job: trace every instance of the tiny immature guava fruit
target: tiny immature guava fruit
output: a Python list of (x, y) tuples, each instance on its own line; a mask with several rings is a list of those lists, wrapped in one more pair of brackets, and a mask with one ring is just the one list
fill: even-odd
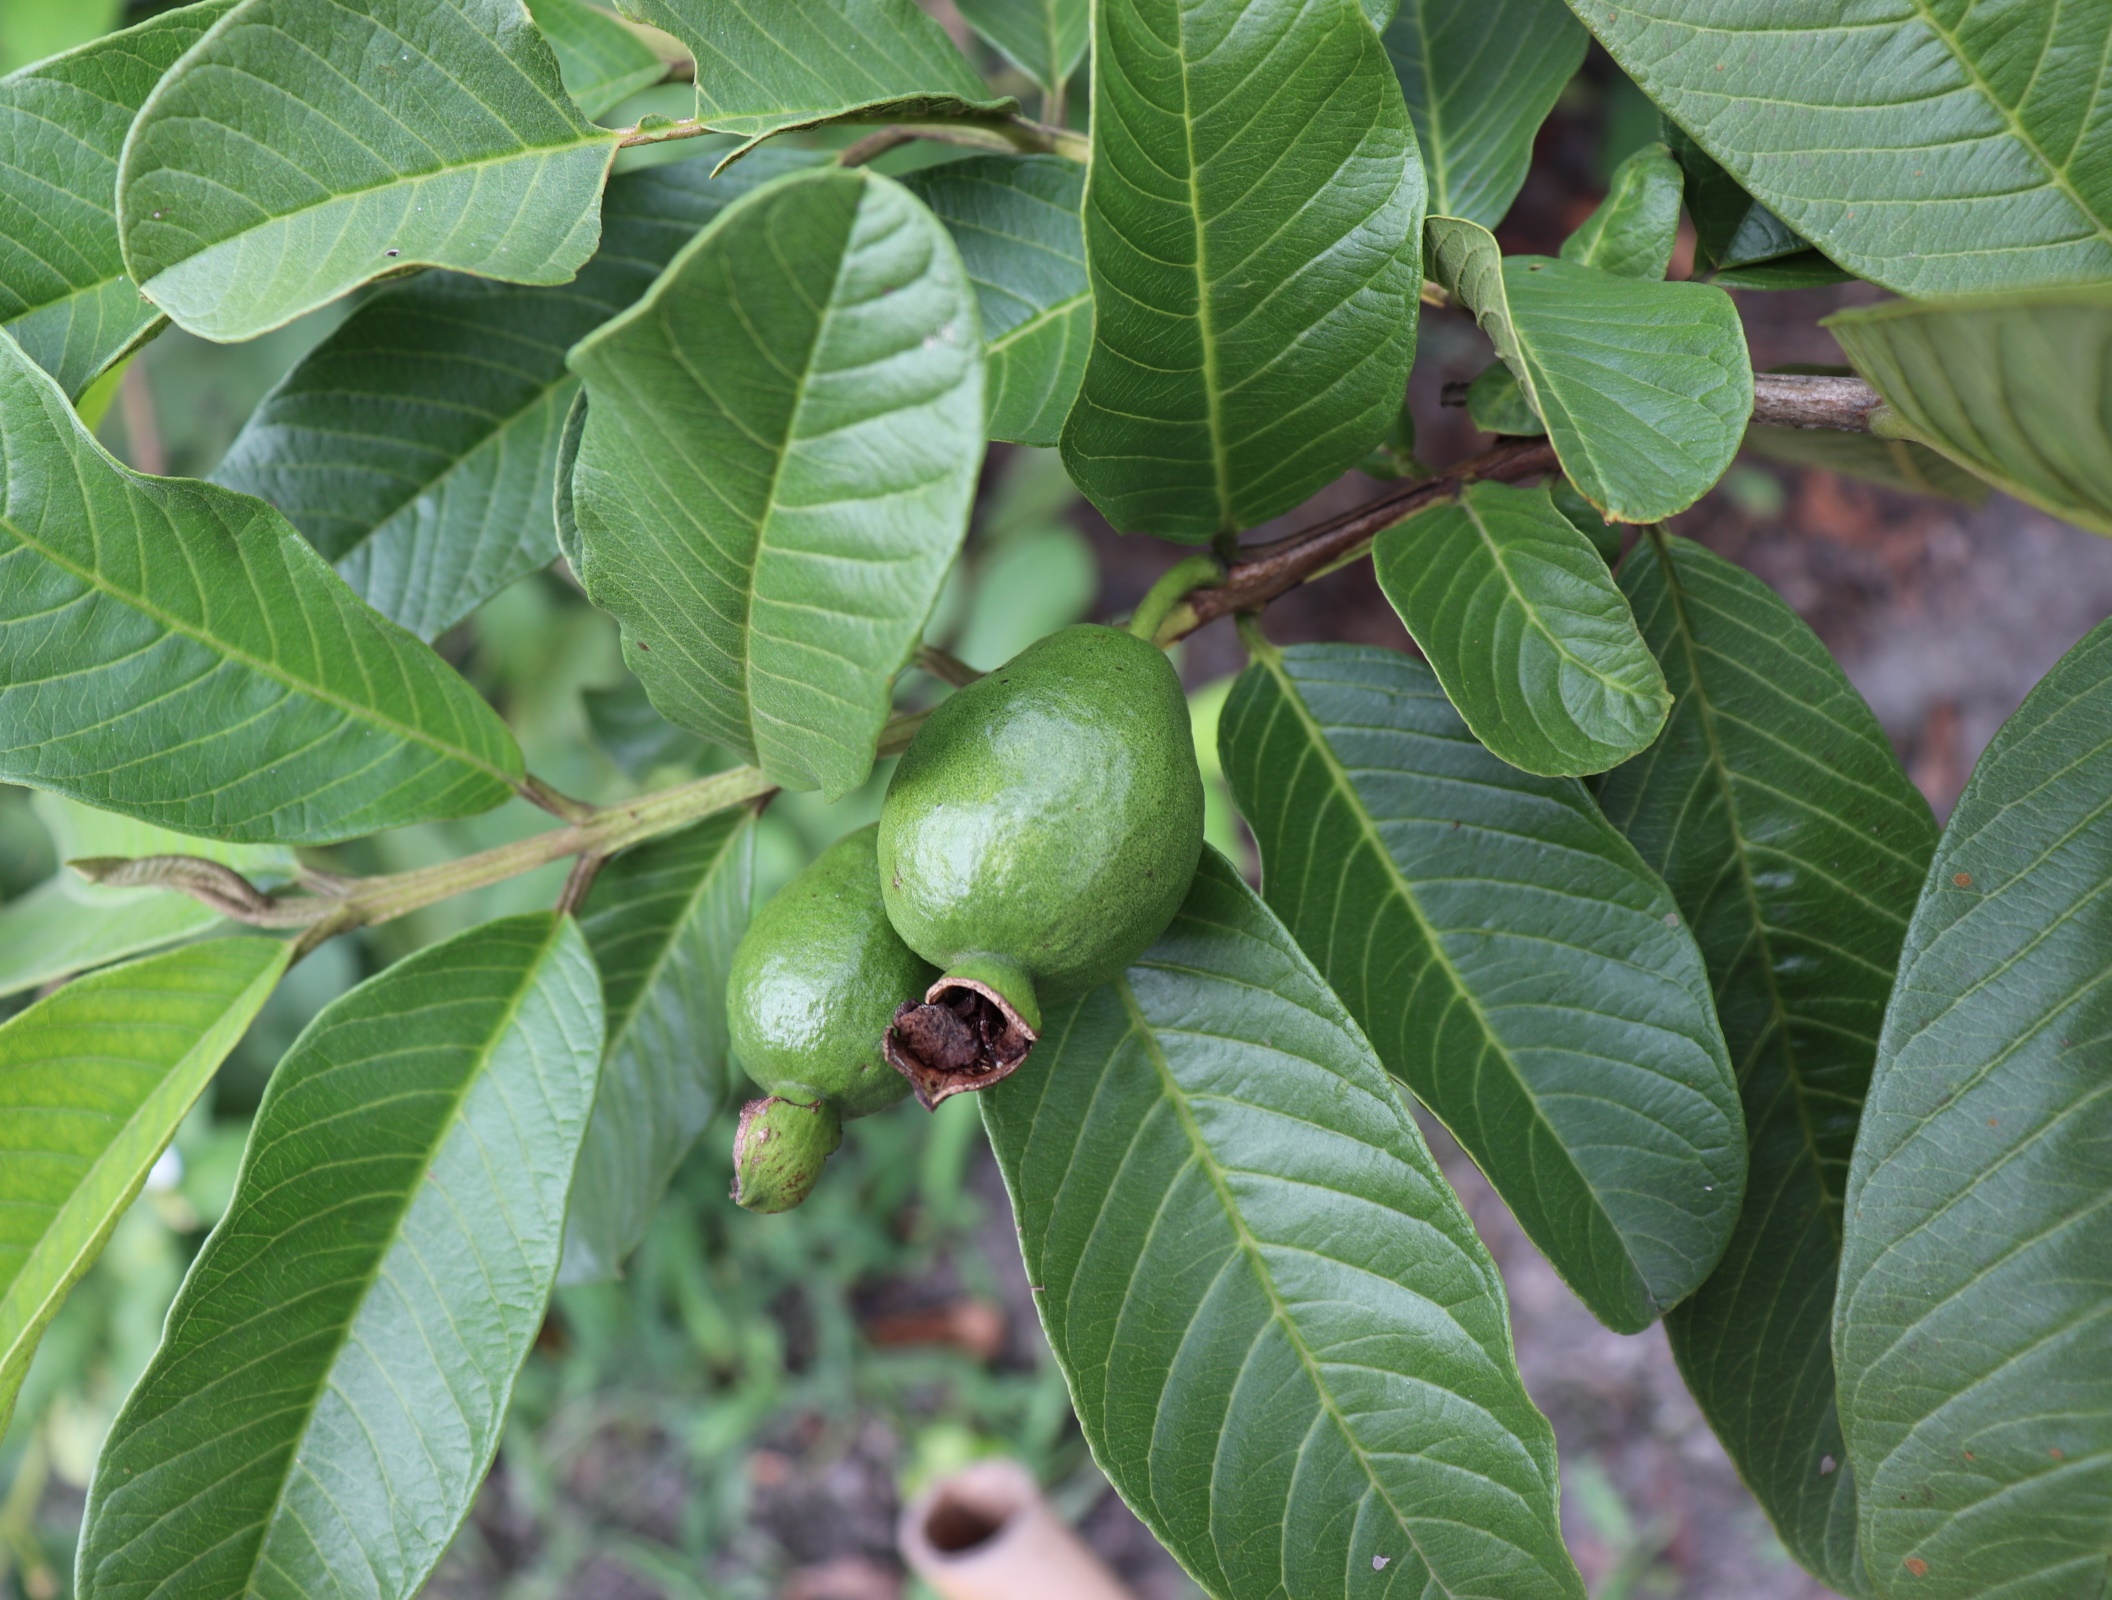
[(892, 927), (882, 903), (875, 849), (877, 826), (867, 826), (831, 845), (762, 908), (736, 949), (729, 975), (728, 1014), (731, 1052), (768, 1098), (748, 1103), (735, 1140), (735, 1200), (753, 1211), (781, 1211), (801, 1203), (817, 1180), (823, 1163), (841, 1140), (841, 1122), (882, 1110), (903, 1098), (908, 1086), (884, 1059), (881, 1041), (899, 1005), (922, 994), (936, 971), (907, 947)]
[(887, 1036), (887, 1055), (929, 1109), (953, 1093), (984, 1088), (1014, 1072), (1039, 1034), (1042, 1005), (1076, 995), (1119, 974), (1165, 929), (1184, 899), (1201, 853), (1204, 799), (1185, 698), (1169, 660), (1150, 643), (1108, 626), (1078, 625), (1049, 636), (939, 705), (918, 734), (889, 785), (879, 827), (880, 885), (889, 917), (910, 948), (946, 970), (918, 1003), (902, 1005)]

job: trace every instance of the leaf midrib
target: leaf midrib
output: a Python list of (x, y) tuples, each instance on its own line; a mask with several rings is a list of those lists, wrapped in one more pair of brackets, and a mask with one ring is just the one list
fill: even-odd
[(1695, 633), (1686, 608), (1685, 594), (1661, 528), (1652, 528), (1649, 533), (1664, 578), (1709, 754), (1708, 769), (1723, 803), (1740, 885), (1754, 929), (1779, 1058), (1792, 1087), (1801, 1137), (1837, 1255), (1843, 1246), (1843, 1197), (1834, 1193), (1820, 1155), (1803, 1072), (1791, 1037), (1790, 1014), (1777, 981), (1771, 936), (1751, 869), (1750, 852), (1712, 702), (1704, 683)]
[(1337, 791), (1344, 797), (1363, 837), (1393, 883), (1432, 956), (1471, 1015), (1489, 1049), (1504, 1066), (1543, 1131), (1621, 1249), (1622, 1256), (1649, 1305), (1658, 1305), (1647, 1275), (1628, 1249), (1625, 1232), (1607, 1211), (1594, 1186), (1576, 1162), (1560, 1132), (1553, 1126), (1540, 1102), (1426, 918), (1416, 894), (1376, 831), (1363, 801), (1283, 665), (1279, 654), (1255, 657), (1266, 666), (1302, 726)]
[(1143, 1014), (1126, 975), (1113, 983), (1131, 1023), (1160, 1081), (1161, 1090), (1189, 1142), (1197, 1166), (1204, 1173), (1256, 1281), (1308, 1379), (1321, 1409), (1327, 1414), (1357, 1462), (1368, 1484), (1380, 1497), (1427, 1574), (1425, 1594), (1433, 1587), (1449, 1597), (1456, 1594), (1424, 1549), (1414, 1525), (1394, 1499), (1325, 1381), (1317, 1360), (1280, 1293), (1260, 1248), (1231, 1192), (1225, 1172), (1195, 1121), (1186, 1091), (1174, 1075), (1151, 1023)]
[[(318, 1406), (331, 1383), (361, 1310), (365, 1307), (382, 1270), (400, 1243), (403, 1225), (427, 1174), (431, 1156), (444, 1146), (456, 1126), (462, 1105), (473, 1088), (484, 1080), (499, 1043), (515, 1027), (528, 994), (535, 989), (545, 964), (566, 929), (568, 917), (550, 916), (548, 932), (531, 959), (523, 963), (521, 979), (501, 1015), (478, 1048), (476, 1065), (466, 1072), (445, 1116), (438, 1123), (439, 1135), (419, 1164), (418, 1177), (405, 1189), (385, 1245), (376, 1250), (352, 1308), (332, 1342), (330, 1354), (311, 1395), (299, 1409), (302, 1418), (269, 1508), (256, 1526), (258, 1538), (243, 1575), (241, 1595), (257, 1593), (256, 1575), (299, 1466), (300, 1444), (308, 1438)], [(238, 1177), (238, 1191), (247, 1171), (247, 1161)], [(172, 1328), (163, 1334), (166, 1343)]]
[(1186, 8), (1176, 3), (1174, 13), (1182, 99), (1181, 119), (1185, 160), (1184, 182), (1189, 198), (1188, 209), (1195, 249), (1196, 317), (1200, 341), (1204, 401), (1220, 529), (1231, 533), (1237, 526), (1229, 498), (1230, 468), (1226, 453), (1211, 287), (1199, 178)]
[[(372, 707), (361, 706), (322, 685), (303, 682), (270, 663), (189, 626), (141, 596), (130, 595), (104, 579), (100, 573), (82, 567), (23, 531), (12, 518), (0, 513), (0, 527), (24, 546), (96, 590), (142, 613), (171, 631), (230, 661), (234, 661), (292, 691), (329, 705), (356, 721), (365, 722), (486, 774), (511, 790), (516, 779), (481, 756), (443, 742), (423, 730), (401, 722)], [(155, 481), (120, 467), (133, 493), (154, 493)], [(74, 479), (85, 491), (85, 483), (76, 469)]]

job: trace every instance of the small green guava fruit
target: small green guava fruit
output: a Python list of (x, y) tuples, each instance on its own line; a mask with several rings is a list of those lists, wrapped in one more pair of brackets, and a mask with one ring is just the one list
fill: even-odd
[(1184, 694), (1164, 652), (1127, 632), (1081, 624), (1049, 636), (939, 705), (917, 735), (889, 786), (879, 827), (879, 868), (887, 914), (911, 950), (946, 969), (919, 1004), (903, 1005), (887, 1035), (887, 1055), (929, 1109), (954, 1093), (980, 1089), (1011, 1075), (1039, 1035), (1041, 1006), (1082, 992), (1121, 973), (1168, 925), (1187, 893), (1202, 845), (1204, 797)]
[(807, 1104), (771, 1097), (747, 1102), (740, 1116), (734, 1148), (735, 1176), (732, 1197), (743, 1208), (760, 1213), (777, 1213), (797, 1207), (811, 1193), (825, 1162), (841, 1143), (841, 1117), (827, 1104)]
[[(763, 907), (738, 945), (728, 975), (728, 1017), (731, 1052), (771, 1101), (827, 1110), (830, 1125), (883, 1110), (903, 1098), (909, 1088), (885, 1058), (881, 1042), (900, 1004), (922, 994), (937, 971), (904, 944), (886, 915), (880, 891), (874, 825), (851, 833), (829, 847)], [(745, 1113), (736, 1145), (736, 1169), (745, 1172), (749, 1119)], [(787, 1115), (775, 1113), (757, 1129), (783, 1131)]]

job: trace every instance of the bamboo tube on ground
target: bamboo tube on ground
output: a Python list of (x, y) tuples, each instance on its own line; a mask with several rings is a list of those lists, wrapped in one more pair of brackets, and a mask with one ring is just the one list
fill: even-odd
[(897, 1532), (902, 1559), (945, 1600), (1138, 1600), (1048, 1506), (1032, 1476), (1015, 1461), (990, 1458), (932, 1485), (905, 1508)]

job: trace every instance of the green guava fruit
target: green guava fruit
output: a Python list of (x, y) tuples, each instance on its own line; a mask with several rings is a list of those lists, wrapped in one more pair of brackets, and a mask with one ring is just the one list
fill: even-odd
[(887, 1055), (928, 1108), (955, 1093), (986, 1087), (1015, 1071), (1040, 1032), (1041, 1008), (1118, 976), (1166, 928), (1186, 896), (1202, 846), (1204, 799), (1185, 698), (1172, 665), (1158, 648), (1119, 629), (1082, 624), (1049, 636), (941, 704), (929, 717), (893, 775), (879, 823), (879, 876), (888, 916), (910, 949), (946, 970), (919, 1003), (901, 1006), (887, 1035)]
[(736, 1137), (734, 1200), (745, 1209), (766, 1214), (789, 1210), (803, 1202), (817, 1183), (824, 1163), (841, 1143), (841, 1117), (826, 1103), (807, 1105), (774, 1097), (749, 1101), (742, 1110)]
[[(935, 974), (896, 934), (882, 903), (876, 857), (877, 825), (840, 838), (763, 906), (735, 951), (727, 985), (731, 1053), (770, 1099), (751, 1103), (744, 1113), (735, 1145), (736, 1199), (749, 1192), (779, 1200), (790, 1190), (781, 1178), (764, 1181), (763, 1168), (792, 1146), (811, 1169), (806, 1187), (841, 1133), (822, 1139), (817, 1122), (835, 1131), (845, 1121), (884, 1109), (902, 1099), (910, 1087), (886, 1059), (881, 1043), (899, 1006), (922, 995)], [(826, 1111), (826, 1118), (802, 1120), (769, 1108), (774, 1103)], [(758, 1209), (784, 1209), (806, 1193), (800, 1188), (796, 1198)], [(773, 1141), (778, 1149), (766, 1157), (765, 1144)]]

